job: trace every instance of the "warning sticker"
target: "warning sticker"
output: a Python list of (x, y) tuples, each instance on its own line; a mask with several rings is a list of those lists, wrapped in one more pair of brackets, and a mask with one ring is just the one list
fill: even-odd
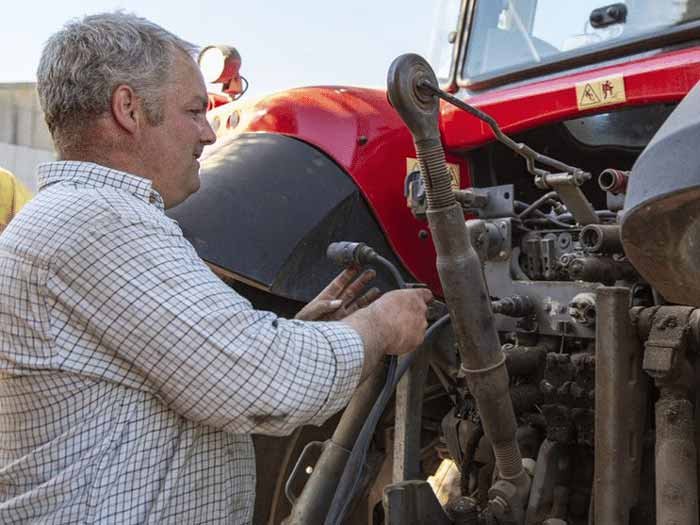
[(613, 76), (582, 82), (575, 85), (578, 108), (581, 110), (588, 109), (625, 102), (626, 98), (624, 79), (622, 75)]
[[(460, 188), (460, 166), (457, 164), (447, 162), (447, 166), (451, 179), (452, 187), (456, 190)], [(419, 164), (417, 158), (406, 158), (406, 173), (407, 175), (413, 172), (420, 170)]]

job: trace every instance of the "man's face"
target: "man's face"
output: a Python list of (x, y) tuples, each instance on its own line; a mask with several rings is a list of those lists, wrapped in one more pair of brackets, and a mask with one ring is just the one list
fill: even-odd
[(217, 137), (206, 119), (207, 97), (206, 87), (198, 67), (192, 59), (179, 54), (173, 63), (169, 84), (163, 88), (162, 110), (163, 121), (155, 127), (147, 123), (143, 131), (140, 147), (148, 175), (164, 200), (167, 209), (183, 201), (199, 188), (199, 158), (205, 145), (212, 144)]

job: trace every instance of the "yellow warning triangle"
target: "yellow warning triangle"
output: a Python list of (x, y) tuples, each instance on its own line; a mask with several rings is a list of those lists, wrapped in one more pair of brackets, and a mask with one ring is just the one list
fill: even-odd
[(590, 83), (588, 83), (584, 87), (579, 104), (580, 107), (588, 105), (597, 104), (601, 103), (601, 100), (595, 91)]

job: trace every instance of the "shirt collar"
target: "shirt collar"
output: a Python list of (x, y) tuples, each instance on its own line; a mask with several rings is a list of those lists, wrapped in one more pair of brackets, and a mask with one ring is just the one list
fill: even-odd
[(38, 190), (54, 183), (68, 181), (78, 185), (93, 188), (107, 187), (124, 190), (164, 211), (164, 201), (158, 192), (152, 187), (152, 183), (149, 179), (103, 166), (92, 162), (74, 161), (58, 161), (40, 164), (37, 169)]

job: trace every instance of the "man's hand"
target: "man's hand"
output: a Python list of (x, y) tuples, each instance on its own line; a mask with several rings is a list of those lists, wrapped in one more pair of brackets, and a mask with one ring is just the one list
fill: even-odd
[(433, 296), (429, 289), (398, 290), (387, 293), (381, 297), (368, 309), (371, 313), (376, 332), (384, 334), (384, 354), (399, 355), (415, 350), (423, 340), (428, 325), (427, 320), (427, 304), (432, 300)]
[(364, 379), (376, 366), (386, 354), (400, 355), (415, 350), (423, 340), (427, 326), (427, 305), (432, 299), (432, 293), (427, 289), (412, 289), (408, 290), (398, 290), (386, 293), (366, 308), (357, 311), (342, 321), (355, 329), (363, 339), (365, 350), (365, 358), (361, 378)]
[(375, 270), (366, 270), (358, 275), (359, 269), (351, 268), (343, 271), (315, 298), (296, 314), (295, 319), (304, 321), (337, 320), (343, 319), (360, 309), (370, 305), (380, 294), (379, 288), (372, 288), (363, 295), (359, 296), (363, 289), (377, 276)]

